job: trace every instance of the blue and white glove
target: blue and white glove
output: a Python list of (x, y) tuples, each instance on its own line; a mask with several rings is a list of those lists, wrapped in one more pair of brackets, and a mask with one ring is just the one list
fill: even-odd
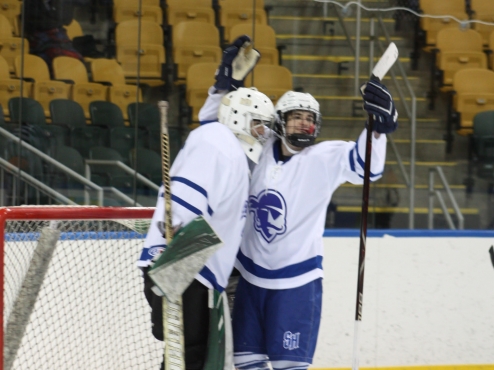
[(397, 128), (398, 113), (396, 109), (391, 95), (385, 86), (378, 81), (374, 80), (371, 80), (361, 86), (360, 89), (364, 102), (364, 109), (368, 114), (372, 114), (374, 118), (373, 131), (383, 134), (393, 133)]
[(253, 48), (246, 52), (246, 48), (250, 45), (250, 38), (246, 34), (237, 38), (233, 43), (224, 50), (221, 64), (216, 72), (216, 82), (214, 86), (217, 90), (225, 90), (232, 91), (244, 86), (244, 79), (255, 66), (260, 57), (260, 53)]

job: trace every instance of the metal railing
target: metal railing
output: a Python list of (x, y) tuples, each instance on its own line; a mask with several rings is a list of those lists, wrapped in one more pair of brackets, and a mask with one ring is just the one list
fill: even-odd
[[(91, 165), (108, 165), (115, 166), (121, 169), (130, 175), (135, 176), (137, 180), (154, 190), (159, 191), (159, 186), (157, 185), (122, 162), (117, 160), (107, 160), (85, 159), (85, 176), (89, 181), (91, 178)], [(104, 190), (112, 192), (115, 195), (122, 200), (132, 205), (141, 206), (139, 203), (114, 187), (104, 187)]]
[[(409, 177), (407, 174), (398, 151), (391, 135), (387, 135), (391, 146), (396, 156), (397, 162), (409, 192), (409, 221), (408, 223), (409, 229), (414, 229), (414, 217), (415, 195), (415, 179), (416, 145), (416, 130), (417, 100), (402, 63), (398, 59), (395, 64), (399, 71), (403, 82), (409, 94), (410, 106), (407, 103), (407, 99), (401, 85), (397, 80), (394, 68), (390, 69), (390, 74), (401, 101), (402, 105), (410, 123), (410, 164)], [(385, 26), (381, 16), (377, 17), (377, 19), (381, 30), (388, 45), (391, 41), (390, 36)], [(377, 42), (381, 51), (383, 53), (386, 49), (378, 37)], [(373, 44), (371, 44), (371, 49), (373, 48)], [(374, 53), (372, 49), (371, 56)], [(373, 34), (370, 38), (374, 38)]]
[(38, 149), (34, 147), (26, 142), (21, 140), (16, 136), (12, 134), (6, 130), (0, 127), (0, 135), (4, 136), (11, 140), (20, 144), (22, 148), (24, 148), (38, 156), (42, 159), (55, 167), (62, 172), (69, 176), (73, 178), (84, 185), (85, 185), (85, 194), (84, 199), (85, 205), (90, 205), (90, 198), (88, 188), (96, 191), (97, 195), (97, 205), (103, 206), (103, 201), (104, 197), (103, 192), (103, 188), (92, 182), (88, 180), (83, 176), (74, 171), (68, 167), (55, 160)]
[(4, 195), (5, 190), (3, 186), (5, 183), (5, 179), (4, 175), (6, 171), (13, 175), (13, 193), (15, 193), (16, 183), (16, 176), (14, 175), (19, 175), (21, 180), (27, 184), (35, 189), (38, 200), (40, 193), (42, 193), (63, 204), (76, 205), (78, 204), (56, 191), (35, 178), (4, 159), (0, 157), (0, 178), (2, 186), (0, 188), (0, 206), (3, 206), (3, 201), (5, 194)]
[(447, 208), (444, 199), (440, 190), (434, 188), (434, 173), (437, 173), (444, 189), (451, 203), (458, 220), (458, 230), (464, 230), (464, 218), (453, 194), (445, 177), (442, 169), (439, 165), (429, 169), (429, 194), (428, 217), (428, 227), (431, 231), (433, 229), (434, 207), (434, 198), (437, 197), (441, 208), (450, 229), (457, 230)]

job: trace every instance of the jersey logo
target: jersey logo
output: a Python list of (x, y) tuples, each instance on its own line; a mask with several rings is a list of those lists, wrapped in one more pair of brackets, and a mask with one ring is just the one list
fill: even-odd
[(300, 333), (292, 333), (288, 331), (284, 333), (283, 338), (283, 346), (285, 349), (292, 350), (297, 349), (299, 348), (300, 338)]
[(259, 232), (265, 240), (269, 243), (275, 239), (277, 235), (283, 235), (286, 231), (286, 203), (282, 195), (278, 191), (271, 189), (267, 189), (260, 192), (257, 197), (251, 195), (249, 198), (249, 211), (253, 213), (255, 230)]

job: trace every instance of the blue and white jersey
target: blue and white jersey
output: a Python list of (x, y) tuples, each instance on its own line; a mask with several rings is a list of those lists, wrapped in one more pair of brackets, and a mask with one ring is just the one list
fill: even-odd
[[(298, 287), (323, 276), (322, 266), (323, 252), (323, 236), (327, 207), (334, 192), (342, 183), (363, 184), (366, 132), (365, 128), (356, 142), (332, 141), (322, 142), (304, 149), (284, 162), (280, 160), (280, 140), (272, 137), (264, 146), (260, 161), (253, 171), (249, 194), (248, 214), (242, 243), (235, 266), (247, 281), (262, 288), (273, 289), (286, 289)], [(381, 177), (384, 167), (386, 151), (386, 137), (382, 134), (379, 139), (372, 138), (371, 181)]]
[[(225, 126), (218, 122), (213, 122), (193, 130), (189, 135), (184, 146), (176, 158), (170, 171), (172, 199), (173, 226), (186, 225), (198, 215), (202, 215), (210, 224), (225, 244), (211, 257), (196, 278), (207, 287), (223, 291), (233, 268), (245, 222), (245, 213), (249, 182), (249, 171), (247, 158), (234, 134)], [(166, 245), (166, 240), (162, 237), (156, 222), (164, 220), (164, 189), (162, 185), (159, 192), (156, 210), (138, 263), (138, 267), (147, 267), (154, 255), (161, 252)]]

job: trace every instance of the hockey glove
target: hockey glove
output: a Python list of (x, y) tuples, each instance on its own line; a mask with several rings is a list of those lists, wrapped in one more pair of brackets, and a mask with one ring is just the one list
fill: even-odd
[(397, 123), (398, 113), (396, 109), (391, 95), (385, 86), (378, 81), (372, 80), (364, 84), (360, 88), (364, 102), (363, 108), (368, 114), (372, 114), (374, 117), (374, 123), (373, 130), (379, 133), (386, 134), (394, 132), (397, 128)]
[(246, 35), (244, 35), (239, 37), (228, 47), (224, 50), (221, 64), (216, 72), (216, 82), (214, 86), (217, 90), (225, 90), (232, 91), (244, 86), (244, 80), (248, 73), (253, 69), (260, 57), (260, 53), (256, 49), (251, 49), (246, 53), (246, 49), (250, 44), (250, 38)]

